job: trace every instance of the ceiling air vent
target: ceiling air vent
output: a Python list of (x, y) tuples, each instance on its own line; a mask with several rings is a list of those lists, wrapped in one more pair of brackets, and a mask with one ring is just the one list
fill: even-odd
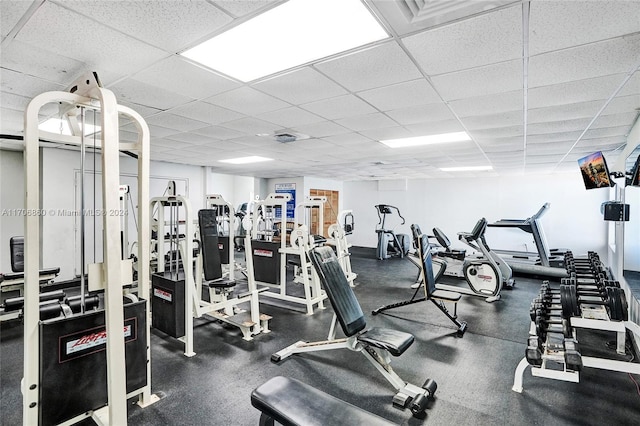
[(298, 139), (296, 135), (295, 134), (287, 133), (280, 133), (275, 135), (275, 139), (277, 142), (284, 143), (288, 143), (296, 141)]

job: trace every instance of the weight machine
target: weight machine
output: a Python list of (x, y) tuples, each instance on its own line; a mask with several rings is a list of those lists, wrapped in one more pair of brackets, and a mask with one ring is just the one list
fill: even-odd
[(354, 229), (354, 220), (352, 210), (344, 210), (339, 213), (338, 218), (336, 223), (331, 225), (328, 229), (328, 234), (327, 244), (333, 246), (340, 264), (351, 287), (355, 286), (355, 279), (357, 278), (357, 274), (352, 271), (350, 257), (351, 255), (348, 249), (352, 246), (347, 241), (347, 235), (351, 235)]
[[(129, 303), (123, 303), (123, 286), (132, 282), (131, 260), (121, 260), (120, 217), (107, 213), (118, 210), (119, 164), (119, 150), (138, 153), (138, 202), (142, 224), (138, 230), (138, 241), (149, 241), (147, 202), (149, 195), (149, 130), (143, 118), (130, 108), (118, 104), (112, 92), (103, 88), (96, 73), (92, 72), (79, 79), (68, 92), (48, 92), (37, 96), (29, 103), (25, 112), (25, 208), (30, 214), (25, 215), (24, 260), (24, 373), (22, 384), (24, 425), (73, 424), (89, 417), (99, 424), (127, 424), (127, 398), (138, 397), (138, 405), (146, 407), (159, 399), (151, 393), (151, 371), (147, 299), (149, 295), (149, 250), (143, 245), (139, 245), (137, 256), (141, 266), (138, 287), (139, 298), (128, 296)], [(100, 143), (102, 162), (102, 220), (104, 236), (103, 263), (89, 265), (88, 276), (89, 291), (104, 291), (104, 309), (92, 310), (96, 298), (85, 294), (84, 273), (84, 249), (81, 254), (82, 280), (79, 313), (73, 314), (68, 302), (60, 304), (57, 309), (63, 313), (55, 318), (44, 320), (40, 318), (39, 272), (40, 258), (41, 221), (44, 211), (40, 203), (40, 159), (39, 138), (80, 146), (82, 175), (84, 180), (85, 124), (85, 110), (99, 111), (101, 119)], [(40, 132), (38, 128), (39, 111), (48, 103), (59, 103), (61, 112), (69, 121), (74, 135), (69, 136)], [(119, 143), (119, 115), (127, 116), (138, 129), (138, 140), (133, 143)], [(84, 191), (80, 197), (84, 216)]]
[[(248, 277), (249, 282), (257, 288), (258, 284), (266, 286), (270, 290), (261, 292), (261, 296), (285, 301), (306, 306), (306, 313), (312, 316), (314, 305), (323, 310), (326, 296), (320, 285), (319, 280), (311, 277), (307, 268), (301, 268), (303, 274), (299, 280), (304, 286), (304, 296), (298, 296), (287, 293), (287, 283), (286, 258), (287, 254), (294, 255), (301, 259), (306, 256), (306, 251), (309, 246), (309, 232), (307, 228), (298, 228), (291, 232), (291, 246), (287, 247), (287, 238), (286, 205), (291, 198), (291, 194), (271, 193), (263, 200), (258, 200), (253, 203), (254, 208), (251, 220), (244, 220), (247, 237), (245, 241), (245, 248)], [(276, 216), (276, 209), (280, 209), (281, 215), (279, 220)]]

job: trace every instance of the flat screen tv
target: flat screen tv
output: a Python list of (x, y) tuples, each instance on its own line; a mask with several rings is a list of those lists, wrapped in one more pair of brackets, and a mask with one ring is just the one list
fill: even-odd
[(635, 163), (631, 170), (631, 175), (627, 183), (628, 186), (640, 186), (640, 155), (639, 155), (635, 162)]
[(611, 187), (612, 185), (608, 168), (603, 153), (599, 151), (577, 160), (584, 182), (586, 189), (590, 189), (606, 187)]

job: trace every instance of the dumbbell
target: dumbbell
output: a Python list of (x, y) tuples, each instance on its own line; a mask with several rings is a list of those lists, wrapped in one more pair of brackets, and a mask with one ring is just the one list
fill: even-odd
[(565, 365), (568, 370), (577, 371), (581, 371), (583, 365), (580, 352), (578, 350), (577, 341), (567, 337), (564, 341), (564, 355)]
[(542, 355), (543, 351), (542, 340), (537, 336), (531, 336), (528, 338), (527, 347), (525, 353), (525, 357), (530, 365), (535, 366), (542, 366)]
[(598, 305), (606, 307), (608, 311), (611, 320), (620, 321), (626, 321), (628, 318), (628, 306), (624, 290), (618, 287), (605, 287), (600, 300), (582, 299), (579, 297), (585, 294), (580, 293), (575, 285), (560, 285), (560, 293), (563, 316), (568, 318), (572, 316), (581, 316), (582, 311), (581, 304)]
[[(537, 335), (544, 341), (548, 332), (553, 332), (562, 333), (566, 337), (572, 337), (572, 329), (568, 319), (556, 316), (546, 315), (540, 309), (537, 313), (534, 321)], [(555, 326), (561, 326), (559, 327), (553, 327)]]
[(562, 317), (562, 310), (559, 302), (556, 304), (545, 304), (544, 302), (534, 299), (530, 307), (530, 317), (532, 322), (535, 322), (539, 310), (543, 315), (550, 316)]

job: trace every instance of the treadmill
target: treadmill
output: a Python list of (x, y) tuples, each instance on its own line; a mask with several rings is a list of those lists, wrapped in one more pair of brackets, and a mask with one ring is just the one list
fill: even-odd
[(569, 250), (563, 249), (549, 249), (546, 240), (540, 219), (550, 209), (550, 203), (546, 202), (534, 215), (526, 219), (502, 219), (488, 225), (489, 227), (508, 228), (516, 228), (532, 235), (537, 251), (536, 253), (532, 252), (494, 249), (512, 269), (514, 273), (529, 275), (537, 275), (555, 278), (563, 278), (569, 276), (565, 266), (564, 253)]

